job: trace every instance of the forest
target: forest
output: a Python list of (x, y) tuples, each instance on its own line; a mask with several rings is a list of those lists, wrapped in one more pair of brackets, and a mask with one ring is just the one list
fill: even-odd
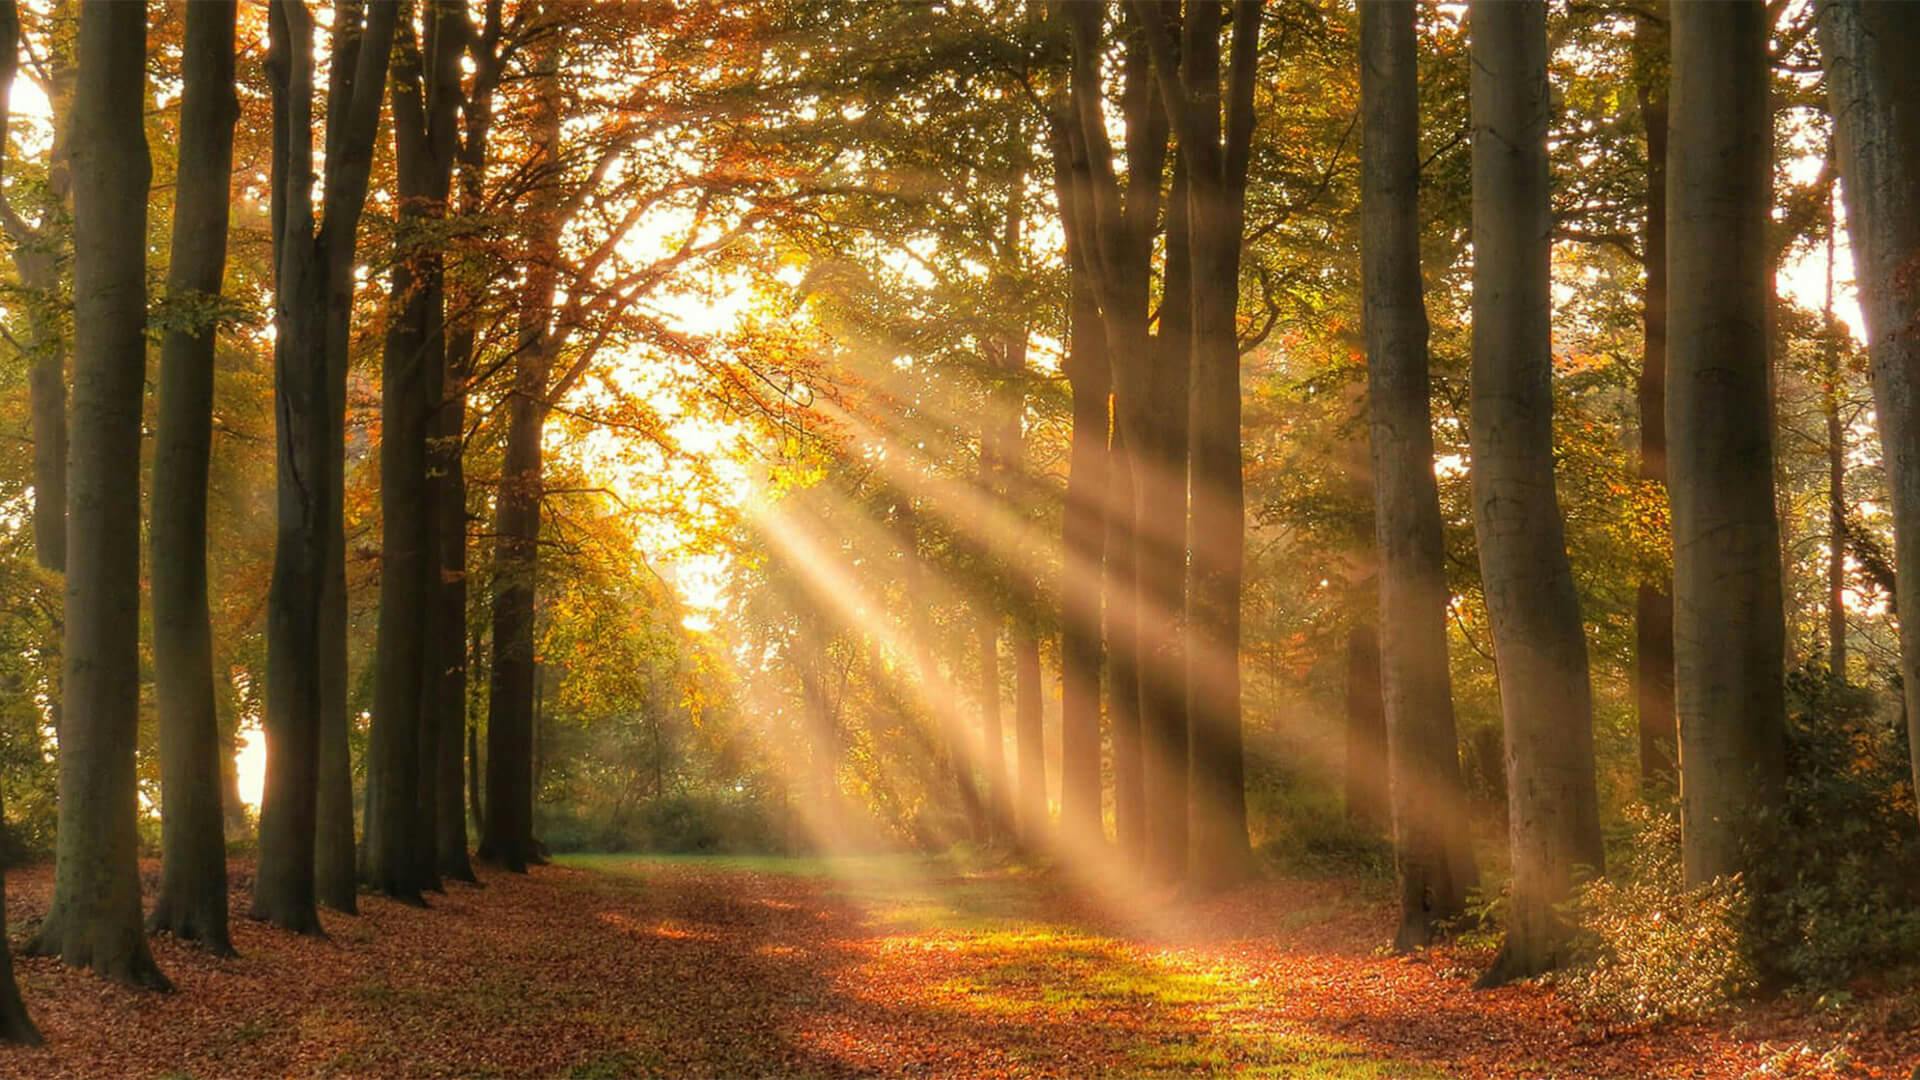
[(0, 0), (0, 1077), (1861, 1077), (1920, 1078), (1920, 627), (1920, 389), (1920, 1), (1837, 0)]

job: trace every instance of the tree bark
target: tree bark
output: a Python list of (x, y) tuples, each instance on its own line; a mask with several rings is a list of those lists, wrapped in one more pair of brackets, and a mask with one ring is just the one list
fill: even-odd
[(1133, 531), (1133, 487), (1131, 457), (1117, 424), (1110, 437), (1108, 501), (1113, 510), (1106, 525), (1107, 560), (1103, 580), (1106, 605), (1105, 632), (1109, 656), (1107, 698), (1108, 720), (1113, 748), (1113, 803), (1116, 845), (1129, 866), (1145, 865), (1145, 803), (1142, 734), (1139, 710), (1141, 683), (1138, 670), (1140, 593), (1134, 558), (1138, 548)]
[(1773, 276), (1766, 246), (1771, 209), (1771, 114), (1769, 108), (1768, 14), (1758, 1), (1712, 5), (1675, 4), (1673, 12), (1672, 151), (1669, 190), (1670, 280), (1687, 301), (1673, 310), (1668, 399), (1668, 434), (1675, 551), (1675, 634), (1684, 866), (1690, 886), (1750, 868), (1745, 850), (1765, 812), (1778, 808), (1784, 781), (1784, 628), (1768, 382), (1768, 318)]
[(1388, 800), (1387, 732), (1378, 636), (1372, 624), (1363, 621), (1350, 628), (1347, 641), (1346, 710), (1344, 769), (1346, 815), (1349, 821), (1370, 830), (1391, 834), (1392, 821)]
[(1545, 3), (1474, 0), (1469, 9), (1472, 63), (1473, 355), (1471, 407), (1472, 487), (1483, 584), (1493, 632), (1505, 729), (1512, 884), (1505, 944), (1482, 984), (1492, 985), (1546, 971), (1559, 963), (1566, 931), (1554, 908), (1569, 897), (1577, 875), (1603, 866), (1598, 819), (1588, 661), (1580, 611), (1566, 550), (1554, 474), (1550, 332), (1550, 221), (1547, 135), (1550, 116)]
[[(1120, 846), (1137, 867), (1184, 873), (1185, 797), (1180, 797), (1177, 845), (1155, 842), (1172, 825), (1157, 820), (1168, 762), (1152, 763), (1168, 727), (1178, 722), (1180, 757), (1186, 753), (1184, 663), (1179, 660), (1177, 623), (1184, 607), (1186, 391), (1185, 348), (1172, 358), (1157, 355), (1149, 318), (1151, 268), (1168, 144), (1167, 116), (1157, 101), (1147, 43), (1131, 7), (1122, 28), (1121, 117), (1125, 134), (1126, 181), (1117, 178), (1107, 124), (1103, 75), (1105, 8), (1094, 4), (1066, 4), (1054, 9), (1066, 22), (1071, 61), (1069, 93), (1057, 112), (1073, 161), (1071, 196), (1061, 206), (1063, 224), (1083, 252), (1100, 311), (1114, 389), (1114, 474), (1117, 511), (1109, 535), (1109, 632), (1116, 755), (1115, 807)], [(1178, 476), (1173, 479), (1161, 448), (1168, 441), (1154, 409), (1179, 413)], [(1169, 283), (1165, 295), (1185, 299), (1189, 290)], [(1178, 567), (1170, 575), (1168, 549), (1178, 550)], [(1170, 213), (1186, 200), (1169, 200)]]
[(59, 759), (59, 821), (54, 892), (46, 918), (28, 949), (133, 985), (168, 990), (170, 984), (154, 963), (142, 930), (137, 838), (135, 751), (139, 712), (139, 476), (146, 324), (146, 203), (151, 170), (144, 127), (146, 17), (144, 6), (89, 2), (81, 10), (74, 112), (75, 375), (69, 472), (68, 555), (63, 641), (65, 713)]
[(162, 346), (151, 512), (153, 640), (158, 741), (162, 787), (162, 883), (148, 927), (200, 942), (217, 954), (230, 955), (225, 837), (221, 799), (221, 747), (216, 709), (207, 574), (207, 486), (212, 436), (215, 336), (226, 255), (234, 129), (239, 107), (234, 87), (236, 6), (231, 0), (211, 0), (186, 9), (178, 176), (167, 292), (177, 318), (194, 322), (167, 330)]
[[(1823, 409), (1826, 429), (1828, 542), (1828, 661), (1831, 674), (1843, 683), (1847, 681), (1848, 655), (1848, 627), (1846, 610), (1847, 552), (1846, 495), (1847, 436), (1841, 413), (1845, 374), (1841, 359), (1842, 329), (1836, 321), (1834, 275), (1837, 224), (1832, 186), (1827, 194), (1825, 287), (1822, 328), (1823, 378)], [(1830, 145), (1828, 157), (1834, 156)]]
[[(520, 327), (500, 488), (496, 504), (492, 666), (488, 720), (486, 814), (479, 857), (516, 873), (541, 860), (533, 835), (533, 718), (536, 671), (534, 639), (542, 483), (542, 435), (548, 404), (550, 322), (554, 303), (559, 220), (551, 193), (541, 193), (533, 218), (529, 266), (520, 301)], [(558, 160), (560, 133), (558, 55), (551, 47), (536, 63), (538, 84), (532, 159), (538, 163)]]
[[(354, 879), (350, 779), (346, 755), (344, 672), (344, 548), (340, 520), (343, 416), (355, 239), (365, 200), (397, 7), (388, 0), (337, 10), (321, 207), (315, 213), (312, 138), (313, 23), (306, 6), (296, 0), (277, 0), (268, 12), (272, 47), (268, 66), (275, 107), (272, 217), (276, 263), (275, 401), (277, 422), (278, 531), (268, 609), (267, 764), (252, 915), (287, 929), (317, 934), (316, 876), (325, 887), (329, 905), (352, 911)], [(320, 812), (324, 785), (329, 812)]]
[[(1911, 106), (1920, 96), (1920, 72), (1912, 60), (1920, 46), (1920, 12), (1909, 5), (1830, 0), (1821, 7), (1820, 44), (1826, 67), (1838, 162), (1843, 183), (1847, 224), (1866, 325), (1876, 418), (1890, 490), (1895, 537), (1897, 611), (1920, 612), (1920, 382), (1920, 275), (1913, 271), (1920, 248), (1920, 117)], [(1903, 617), (1900, 629), (1900, 662), (1914, 778), (1920, 784), (1920, 626)]]
[(1000, 614), (984, 602), (986, 610), (976, 615), (976, 625), (982, 749), (979, 756), (986, 789), (983, 795), (971, 788), (972, 764), (963, 752), (954, 753), (956, 768), (964, 771), (961, 780), (963, 806), (984, 803), (987, 813), (970, 812), (969, 819), (975, 843), (1002, 839), (1001, 834), (1013, 827), (1013, 794), (1006, 763), (1005, 734), (1001, 709), (1001, 677), (999, 664)]
[[(1380, 565), (1380, 642), (1375, 699), (1384, 714), (1384, 769), (1376, 773), (1370, 760), (1363, 775), (1383, 776), (1400, 882), (1401, 919), (1394, 946), (1403, 950), (1426, 946), (1464, 909), (1468, 891), (1477, 883), (1451, 694), (1446, 622), (1450, 594), (1434, 465), (1427, 318), (1420, 264), (1418, 79), (1415, 6), (1400, 0), (1369, 1), (1361, 5), (1362, 181), (1362, 259), (1376, 542)], [(1349, 695), (1370, 693), (1356, 684)]]
[[(1069, 468), (1062, 527), (1066, 567), (1061, 577), (1062, 631), (1061, 832), (1071, 847), (1088, 851), (1104, 842), (1101, 788), (1102, 765), (1100, 691), (1103, 661), (1101, 580), (1105, 569), (1110, 478), (1109, 453), (1111, 384), (1097, 302), (1071, 233), (1067, 241), (1071, 283), (1069, 347), (1063, 363), (1072, 398)], [(1068, 155), (1056, 148), (1056, 175), (1072, 169)]]
[[(1667, 245), (1668, 68), (1669, 64), (1668, 5), (1661, 1), (1654, 12), (1635, 17), (1636, 93), (1645, 130), (1647, 163), (1644, 235), (1643, 359), (1637, 385), (1637, 406), (1640, 425), (1639, 478), (1657, 486), (1663, 499), (1667, 491), (1666, 403), (1668, 318)], [(1644, 792), (1672, 791), (1677, 775), (1677, 732), (1674, 709), (1673, 602), (1670, 565), (1665, 572), (1642, 581), (1637, 588), (1635, 682), (1641, 780)]]
[(1015, 733), (1018, 775), (1016, 819), (1020, 841), (1030, 852), (1044, 849), (1050, 828), (1049, 802), (1047, 794), (1044, 749), (1042, 673), (1039, 638), (1030, 614), (1016, 616), (1011, 645), (1015, 666)]
[(1237, 325), (1239, 275), (1262, 4), (1257, 0), (1234, 2), (1231, 51), (1223, 94), (1220, 48), (1220, 4), (1189, 5), (1177, 54), (1160, 8), (1137, 2), (1187, 183), (1183, 222), (1177, 206), (1169, 216), (1169, 294), (1174, 287), (1172, 230), (1185, 228), (1190, 252), (1191, 358), (1190, 423), (1191, 516), (1186, 689), (1191, 768), (1192, 880), (1203, 888), (1237, 882), (1252, 869), (1246, 822), (1240, 655), (1245, 519), (1241, 448), (1241, 395)]
[[(60, 310), (61, 254), (71, 238), (64, 234), (62, 209), (70, 197), (71, 99), (75, 73), (71, 48), (56, 41), (51, 50), (53, 144), (47, 179), (49, 206), (37, 225), (29, 223), (0, 193), (0, 220), (12, 245), (12, 256), (26, 308), (29, 422), (33, 446), (31, 475), (34, 495), (31, 525), (36, 561), (44, 569), (63, 573), (66, 566), (66, 475), (68, 448), (65, 348)], [(0, 5), (0, 142), (5, 140), (11, 91), (19, 69), (20, 27), (17, 2), (8, 0)], [(59, 707), (55, 693), (56, 728)]]
[[(472, 377), (476, 335), (474, 306), (482, 292), (478, 257), (457, 262), (449, 275), (445, 399), (435, 418), (433, 452), (438, 573), (429, 647), (437, 680), (432, 696), (439, 729), (433, 767), (437, 770), (436, 853), (438, 872), (446, 879), (477, 882), (469, 857), (462, 740), (471, 737), (467, 723), (468, 673), (467, 488), (464, 470), (467, 382)], [(464, 135), (457, 150), (461, 217), (472, 222), (483, 212), (487, 140), (491, 130), (493, 93), (500, 71), (501, 0), (489, 0), (478, 36), (469, 34), (469, 51), (476, 67), (464, 114)]]
[(391, 83), (399, 214), (382, 380), (382, 551), (372, 727), (370, 732), (361, 879), (391, 898), (418, 903), (423, 889), (439, 889), (436, 824), (440, 718), (436, 698), (441, 680), (432, 622), (439, 576), (438, 493), (430, 477), (430, 439), (444, 400), (445, 338), (443, 229), (454, 159), (465, 15), (457, 6), (438, 0), (427, 9), (424, 58), (409, 25), (401, 30)]

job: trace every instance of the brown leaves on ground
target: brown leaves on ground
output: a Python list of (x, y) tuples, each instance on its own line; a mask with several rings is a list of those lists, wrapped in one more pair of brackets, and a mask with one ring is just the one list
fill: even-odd
[[(1912, 1000), (1882, 995), (1835, 1017), (1780, 1004), (1712, 1024), (1615, 1031), (1579, 1020), (1546, 988), (1470, 991), (1470, 959), (1444, 952), (1412, 960), (1375, 955), (1391, 924), (1384, 904), (1350, 899), (1350, 883), (1267, 881), (1198, 905), (1131, 903), (1125, 917), (1101, 911), (1058, 879), (1001, 871), (968, 875), (932, 860), (688, 860), (597, 858), (521, 876), (487, 873), (484, 888), (453, 885), (427, 911), (368, 898), (359, 917), (325, 915), (329, 938), (305, 939), (235, 919), (236, 961), (161, 938), (155, 954), (179, 990), (167, 996), (113, 986), (44, 958), (20, 962), (27, 1004), (49, 1040), (45, 1050), (0, 1049), (0, 1075), (93, 1077), (428, 1076), (951, 1076), (1602, 1077), (1889, 1076), (1905, 1080), (1920, 1057)], [(9, 876), (9, 915), (24, 932), (44, 908), (51, 882), (44, 869)]]

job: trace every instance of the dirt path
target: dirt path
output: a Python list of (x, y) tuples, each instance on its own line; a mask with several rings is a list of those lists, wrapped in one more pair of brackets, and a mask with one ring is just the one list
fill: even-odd
[[(155, 950), (179, 992), (161, 996), (116, 988), (43, 959), (20, 964), (28, 1005), (50, 1041), (43, 1051), (0, 1050), (0, 1075), (97, 1077), (426, 1076), (572, 1077), (947, 1076), (1605, 1077), (1894, 1076), (1903, 1080), (1920, 1056), (1920, 1036), (1883, 1011), (1850, 1019), (1877, 1031), (1853, 1041), (1778, 1007), (1718, 1025), (1621, 1034), (1582, 1025), (1540, 988), (1470, 993), (1465, 958), (1442, 955), (1419, 963), (1374, 956), (1387, 912), (1332, 883), (1268, 882), (1198, 908), (1163, 907), (1124, 929), (1050, 878), (965, 874), (920, 859), (850, 861), (597, 859), (520, 876), (488, 875), (485, 888), (455, 887), (426, 911), (368, 898), (360, 918), (329, 917), (327, 939), (300, 939), (236, 919), (237, 960), (220, 961), (165, 940)], [(45, 870), (9, 879), (10, 921), (23, 930), (46, 904)]]

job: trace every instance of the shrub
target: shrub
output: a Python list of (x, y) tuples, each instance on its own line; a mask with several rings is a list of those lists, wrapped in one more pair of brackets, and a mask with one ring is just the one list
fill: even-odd
[(1821, 669), (1795, 671), (1789, 678), (1788, 770), (1785, 813), (1761, 833), (1755, 864), (1770, 876), (1764, 904), (1755, 911), (1754, 942), (1757, 957), (1770, 977), (1786, 984), (1811, 989), (1834, 988), (1861, 974), (1889, 970), (1920, 955), (1920, 822), (1916, 821), (1905, 725), (1897, 709), (1899, 690), (1885, 696), (1835, 679)]
[(1589, 1013), (1640, 1021), (1698, 1017), (1717, 1011), (1755, 988), (1758, 979), (1747, 948), (1748, 903), (1739, 879), (1723, 879), (1692, 890), (1683, 887), (1679, 821), (1674, 815), (1643, 806), (1631, 808), (1632, 840), (1614, 864), (1612, 876), (1590, 881), (1579, 887), (1570, 909), (1578, 961), (1556, 981), (1581, 1010)]

